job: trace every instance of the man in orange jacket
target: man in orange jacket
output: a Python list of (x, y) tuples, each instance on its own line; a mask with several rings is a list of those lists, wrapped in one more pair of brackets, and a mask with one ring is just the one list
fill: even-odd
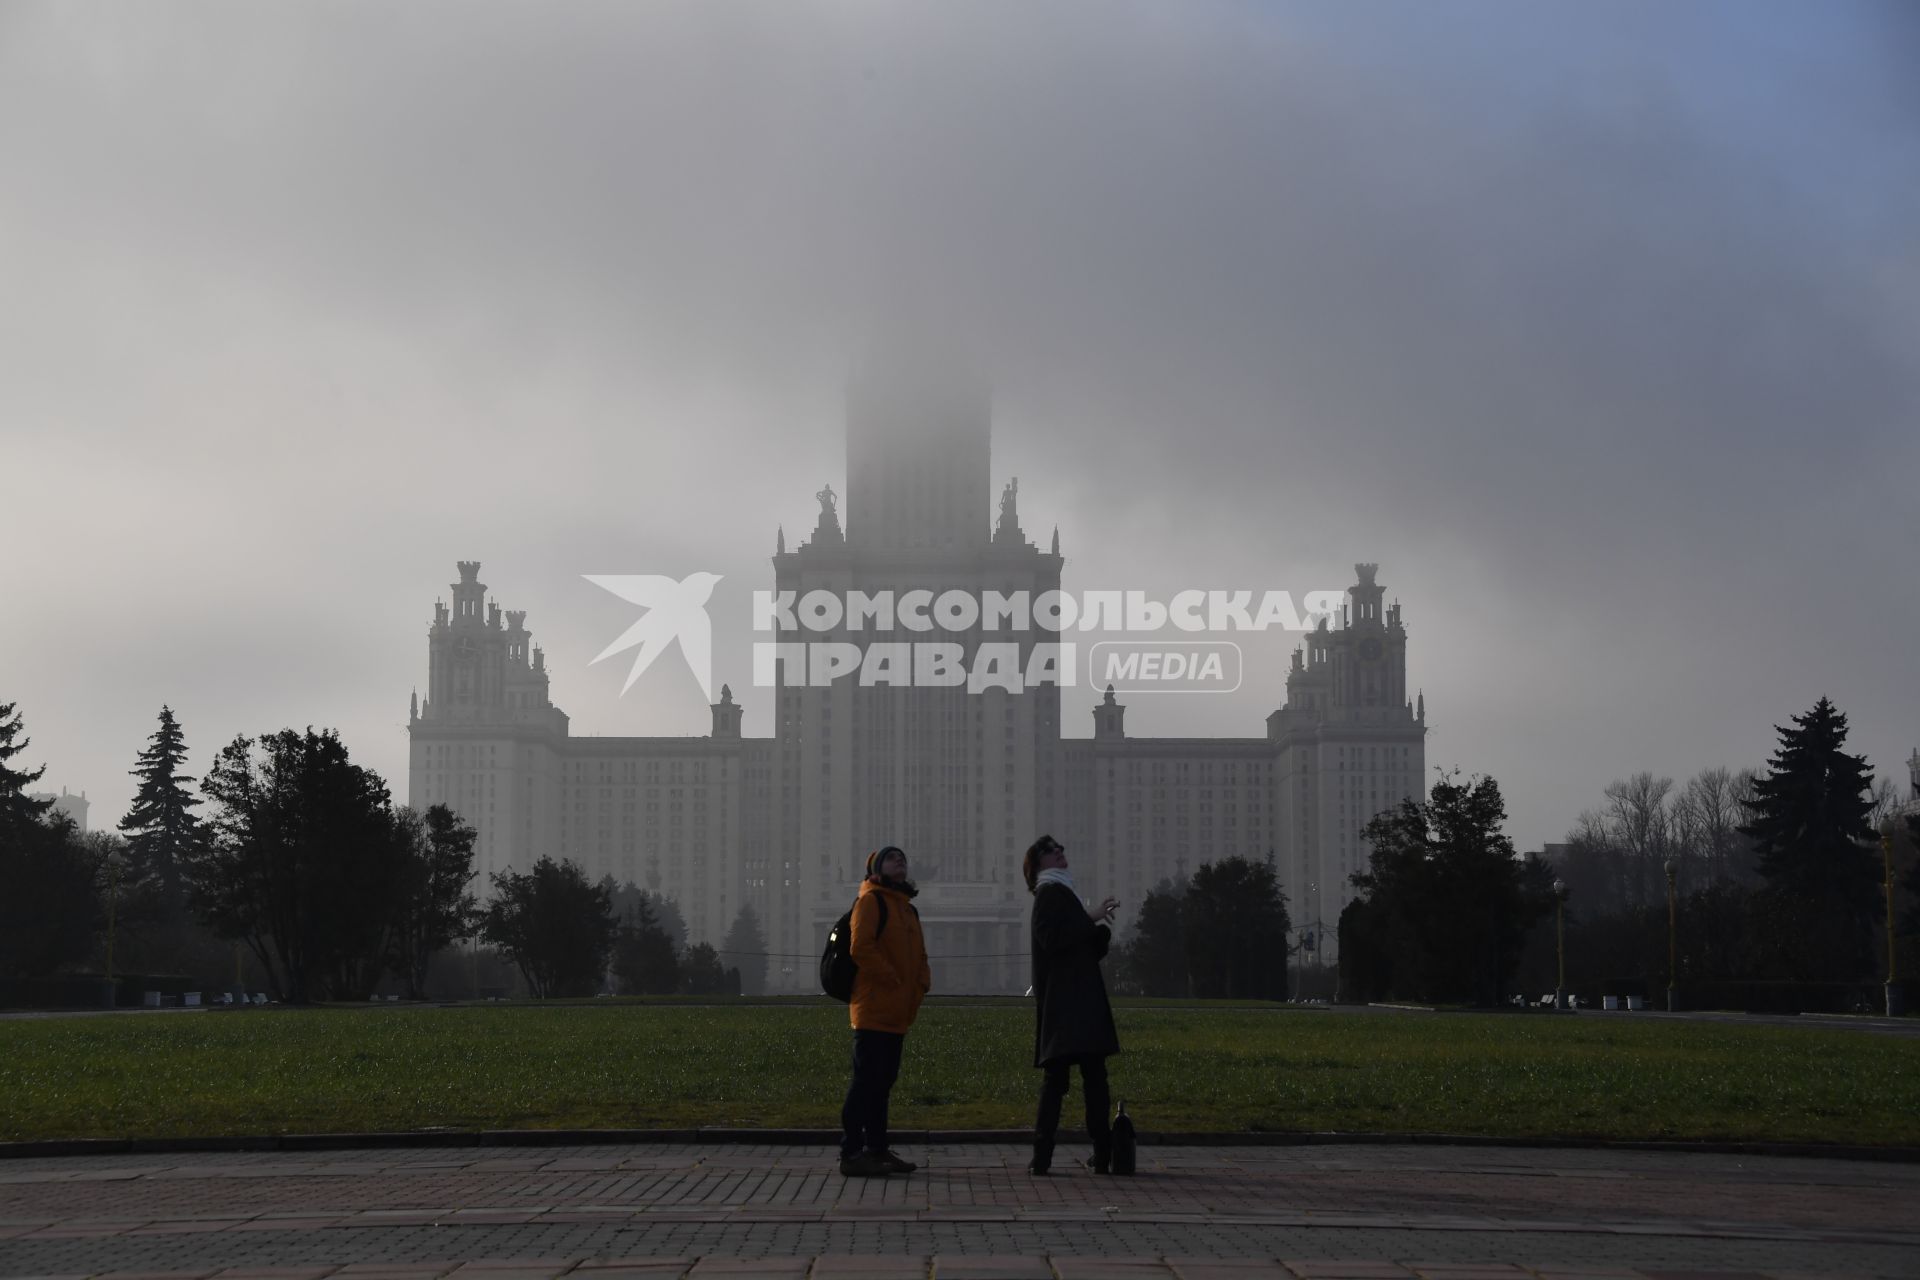
[(868, 856), (864, 881), (851, 914), (849, 953), (857, 968), (849, 1010), (854, 1039), (852, 1080), (843, 1105), (840, 1171), (844, 1176), (863, 1177), (910, 1173), (918, 1166), (900, 1158), (888, 1145), (888, 1114), (891, 1089), (898, 1077), (904, 1040), (930, 987), (930, 970), (918, 914), (911, 901), (918, 891), (909, 879), (907, 857), (899, 847), (887, 846)]

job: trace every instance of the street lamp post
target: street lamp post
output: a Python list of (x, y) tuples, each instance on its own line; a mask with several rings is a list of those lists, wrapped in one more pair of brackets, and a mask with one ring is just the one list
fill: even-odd
[(1885, 1010), (1888, 1017), (1901, 1016), (1904, 1012), (1903, 993), (1898, 985), (1894, 925), (1894, 890), (1892, 864), (1892, 838), (1889, 832), (1883, 831), (1881, 839), (1883, 854), (1884, 890), (1886, 913), (1887, 955), (1887, 977), (1885, 987)]
[(1664, 865), (1667, 882), (1669, 913), (1669, 967), (1667, 991), (1667, 1012), (1677, 1011), (1677, 892), (1676, 888), (1678, 864), (1676, 860), (1669, 858)]
[(117, 885), (120, 872), (126, 860), (123, 854), (116, 849), (106, 857), (109, 876), (109, 915), (106, 945), (105, 964), (109, 1006), (117, 1003), (114, 981), (114, 952), (116, 925)]
[(1554, 1007), (1558, 1010), (1566, 1008), (1564, 949), (1564, 905), (1568, 895), (1568, 887), (1563, 879), (1556, 878), (1552, 886), (1556, 901), (1556, 932), (1557, 978)]

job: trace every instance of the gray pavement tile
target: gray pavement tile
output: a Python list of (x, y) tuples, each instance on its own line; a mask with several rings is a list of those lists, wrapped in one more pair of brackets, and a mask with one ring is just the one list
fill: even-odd
[(145, 1176), (138, 1170), (100, 1169), (79, 1171), (67, 1174), (63, 1180), (73, 1182), (99, 1182), (130, 1181)]
[(229, 1268), (215, 1273), (214, 1280), (321, 1280), (333, 1272), (333, 1266), (312, 1267), (240, 1267)]
[(1266, 1259), (1184, 1258), (1169, 1258), (1168, 1263), (1180, 1280), (1294, 1280), (1293, 1274), (1278, 1262)]
[(728, 1277), (732, 1280), (746, 1280), (749, 1276), (754, 1280), (805, 1280), (812, 1258), (762, 1258), (752, 1259), (707, 1257), (699, 1260), (688, 1274), (688, 1280), (705, 1280), (709, 1277)]
[(1060, 1280), (1105, 1280), (1108, 1276), (1118, 1280), (1175, 1280), (1175, 1272), (1160, 1258), (1120, 1257), (1064, 1257), (1056, 1255), (1051, 1260)]
[(815, 1258), (809, 1280), (927, 1280), (933, 1263), (930, 1257), (917, 1255), (821, 1255)]
[(463, 1275), (486, 1273), (511, 1270), (555, 1270), (571, 1268), (577, 1260), (570, 1258), (541, 1256), (498, 1259), (482, 1259), (466, 1261), (457, 1269), (457, 1273)]
[(571, 1275), (589, 1275), (597, 1280), (624, 1280), (643, 1276), (651, 1280), (663, 1280), (667, 1277), (680, 1277), (693, 1266), (694, 1258), (667, 1258), (637, 1257), (623, 1258), (591, 1259), (578, 1263)]
[(1020, 1255), (942, 1255), (933, 1258), (933, 1280), (1053, 1280), (1053, 1272), (1049, 1260), (1044, 1257)]
[(1320, 1259), (1305, 1260), (1283, 1259), (1285, 1265), (1303, 1280), (1390, 1280), (1401, 1277), (1410, 1277), (1412, 1273), (1398, 1264), (1382, 1260), (1354, 1260)]

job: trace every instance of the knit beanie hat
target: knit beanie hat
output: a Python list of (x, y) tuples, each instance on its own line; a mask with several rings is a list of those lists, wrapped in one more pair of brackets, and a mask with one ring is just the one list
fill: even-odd
[(870, 878), (884, 878), (881, 874), (881, 865), (889, 855), (899, 854), (904, 857), (904, 851), (896, 846), (887, 845), (869, 854), (866, 864), (865, 875)]

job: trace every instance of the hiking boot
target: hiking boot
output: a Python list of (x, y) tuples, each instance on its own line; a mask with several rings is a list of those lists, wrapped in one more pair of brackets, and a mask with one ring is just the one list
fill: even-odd
[(888, 1177), (894, 1171), (882, 1155), (869, 1152), (864, 1152), (853, 1156), (842, 1156), (839, 1165), (840, 1173), (846, 1177)]
[(890, 1148), (877, 1154), (877, 1158), (882, 1161), (891, 1173), (904, 1174), (909, 1174), (917, 1170), (917, 1164), (905, 1160)]

